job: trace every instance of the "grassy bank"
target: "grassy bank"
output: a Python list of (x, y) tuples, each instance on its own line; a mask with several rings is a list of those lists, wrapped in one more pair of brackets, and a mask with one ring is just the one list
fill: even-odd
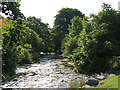
[(111, 77), (105, 80), (104, 80), (102, 84), (96, 87), (97, 88), (120, 88), (119, 83), (120, 85), (120, 75), (116, 75), (118, 76)]

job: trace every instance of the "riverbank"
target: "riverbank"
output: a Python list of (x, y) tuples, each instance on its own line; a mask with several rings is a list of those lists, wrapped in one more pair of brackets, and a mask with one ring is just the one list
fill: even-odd
[[(114, 88), (116, 90), (119, 88), (120, 88), (120, 70), (117, 68), (109, 71), (108, 72), (110, 73), (105, 73), (100, 75), (99, 77), (99, 74), (97, 78), (96, 76), (93, 80), (94, 82), (94, 80), (98, 80), (98, 81), (97, 85), (90, 85), (90, 82), (88, 86), (86, 83), (83, 87), (84, 88), (91, 88), (96, 89), (94, 88), (99, 89), (112, 88)], [(105, 78), (104, 76), (105, 74)], [(92, 81), (92, 83), (93, 83), (93, 82)]]
[(102, 81), (101, 80), (101, 85), (100, 85), (94, 88), (120, 88), (119, 84), (120, 86), (119, 82), (120, 84), (120, 75), (116, 75), (118, 76), (109, 77), (109, 78)]

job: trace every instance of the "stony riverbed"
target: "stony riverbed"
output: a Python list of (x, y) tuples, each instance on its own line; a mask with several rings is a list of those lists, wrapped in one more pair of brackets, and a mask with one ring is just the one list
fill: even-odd
[(60, 60), (62, 59), (52, 59), (44, 58), (40, 58), (40, 61), (38, 63), (30, 64), (22, 65), (24, 66), (17, 67), (16, 73), (16, 77), (10, 81), (6, 81), (4, 85), (1, 87), (6, 88), (66, 88), (75, 87), (73, 86), (82, 83), (87, 80), (87, 78), (79, 74), (75, 73), (71, 67), (66, 67), (64, 63), (67, 63)]

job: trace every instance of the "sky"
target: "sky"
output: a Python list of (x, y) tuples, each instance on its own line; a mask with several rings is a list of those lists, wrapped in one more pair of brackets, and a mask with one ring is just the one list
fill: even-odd
[(103, 3), (110, 4), (111, 4), (112, 8), (116, 9), (117, 11), (118, 9), (118, 3), (120, 0), (21, 0), (20, 4), (21, 3), (20, 9), (23, 14), (27, 17), (30, 16), (34, 16), (38, 18), (40, 17), (42, 20), (42, 22), (47, 23), (50, 25), (51, 28), (53, 26), (54, 18), (55, 20), (54, 16), (59, 12), (57, 11), (61, 10), (61, 8), (75, 8), (79, 10), (84, 14), (87, 16), (88, 16), (92, 13), (98, 14), (97, 13), (101, 10), (101, 6)]

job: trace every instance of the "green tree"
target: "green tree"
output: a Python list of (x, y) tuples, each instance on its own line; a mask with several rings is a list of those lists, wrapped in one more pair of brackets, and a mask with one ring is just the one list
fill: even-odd
[(82, 30), (82, 18), (81, 18), (77, 16), (75, 16), (71, 21), (71, 26), (70, 24), (68, 29), (69, 33), (69, 37), (73, 37), (79, 35), (79, 34)]
[(44, 48), (44, 52), (47, 53), (52, 51), (52, 38), (49, 26), (47, 25), (49, 24), (46, 24), (42, 22), (41, 23), (41, 18), (37, 18), (33, 16), (31, 16), (27, 18), (27, 21), (26, 26), (27, 26), (31, 29), (35, 31), (39, 36), (39, 37), (43, 39), (43, 41), (45, 44)]
[(98, 26), (102, 24), (102, 23), (106, 23), (108, 26), (107, 27), (108, 33), (109, 31), (109, 36), (106, 37), (108, 41), (112, 42), (115, 46), (117, 48), (115, 49), (114, 49), (116, 53), (113, 53), (118, 56), (119, 54), (120, 56), (119, 52), (120, 54), (119, 49), (117, 49), (119, 45), (120, 39), (120, 35), (119, 37), (120, 33), (120, 28), (119, 30), (120, 24), (119, 20), (120, 18), (120, 12), (115, 10), (111, 8), (111, 5), (103, 3), (102, 9), (103, 8), (101, 12), (99, 12), (97, 16), (93, 16), (94, 20), (93, 18), (94, 22), (96, 22)]
[[(32, 62), (32, 55), (30, 53), (31, 49), (31, 45), (25, 44), (23, 45), (22, 41), (24, 30), (25, 29), (23, 25), (23, 23), (24, 15), (20, 12), (19, 7), (20, 6), (19, 2), (2, 2), (2, 13), (9, 16), (7, 17), (10, 19), (6, 19), (6, 23), (2, 28), (2, 71), (3, 69), (2, 73), (7, 79), (11, 77), (15, 74), (15, 70), (18, 63), (23, 61), (23, 60), (27, 62), (25, 63)], [(28, 48), (25, 48), (26, 47)]]
[(58, 53), (60, 53), (61, 49), (61, 47), (60, 49), (62, 39), (61, 36), (62, 33), (60, 29), (61, 29), (59, 25), (57, 25), (52, 28), (53, 44), (53, 48), (54, 48), (53, 52)]
[[(45, 44), (42, 38), (40, 38), (38, 34), (34, 31), (28, 27), (25, 28), (24, 37), (22, 39), (23, 45), (26, 44), (27, 44), (31, 45), (32, 49), (31, 47), (31, 53), (33, 56), (33, 60), (34, 62), (38, 61), (39, 56), (40, 52), (44, 52)], [(26, 48), (27, 48), (27, 47), (26, 46)], [(24, 63), (25, 63), (25, 62), (24, 61)]]
[(5, 13), (3, 14), (8, 15), (8, 18), (13, 19), (24, 18), (24, 16), (21, 12), (19, 8), (20, 4), (20, 2), (9, 2), (10, 1), (8, 0), (8, 2), (4, 2), (1, 3), (2, 13)]
[(62, 43), (62, 46), (63, 52), (65, 55), (72, 54), (72, 52), (76, 47), (77, 49), (77, 43), (79, 35), (82, 30), (82, 18), (81, 18), (77, 16), (75, 16), (71, 21), (71, 25), (69, 25), (68, 32), (69, 30), (69, 34), (66, 35)]
[[(112, 64), (110, 63), (111, 59), (114, 56), (118, 56), (120, 54), (119, 49), (120, 43), (118, 37), (119, 39), (119, 35), (118, 34), (120, 30), (120, 23), (117, 21), (120, 19), (119, 16), (119, 12), (118, 12), (110, 7), (111, 6), (107, 4), (103, 4), (103, 10), (96, 15), (92, 15), (92, 19), (91, 17), (89, 21), (83, 21), (83, 29), (80, 34), (78, 41), (78, 46), (74, 51), (73, 55), (70, 56), (75, 63), (76, 65), (76, 71), (81, 72), (79, 73), (90, 74), (88, 75), (104, 72), (112, 68)], [(105, 67), (102, 66), (104, 65)], [(114, 27), (115, 26), (117, 27)]]
[[(32, 47), (29, 45), (25, 45), (27, 44), (22, 45), (22, 41), (21, 41), (23, 37), (24, 29), (23, 25), (17, 23), (19, 22), (14, 20), (6, 20), (8, 21), (6, 26), (2, 27), (2, 57), (3, 63), (2, 61), (3, 67), (2, 65), (3, 72), (2, 70), (3, 75), (7, 78), (7, 77), (11, 77), (15, 74), (15, 70), (18, 63), (23, 61), (24, 60), (28, 62), (26, 63), (30, 62), (28, 63), (32, 62), (32, 56), (29, 52), (32, 50), (30, 48)], [(26, 46), (27, 46), (27, 48), (23, 48)]]
[[(71, 26), (71, 20), (74, 16), (78, 16), (82, 18), (84, 15), (85, 14), (82, 14), (79, 10), (70, 8), (63, 8), (59, 11), (58, 12), (58, 13), (55, 17), (54, 25), (52, 31), (54, 34), (55, 35), (54, 38), (55, 41), (54, 42), (55, 47), (53, 48), (56, 50), (53, 50), (57, 53), (60, 53), (61, 51), (61, 47), (62, 41), (65, 36), (65, 34), (68, 34), (69, 33), (68, 28), (69, 23)], [(57, 43), (56, 41), (57, 38)]]

